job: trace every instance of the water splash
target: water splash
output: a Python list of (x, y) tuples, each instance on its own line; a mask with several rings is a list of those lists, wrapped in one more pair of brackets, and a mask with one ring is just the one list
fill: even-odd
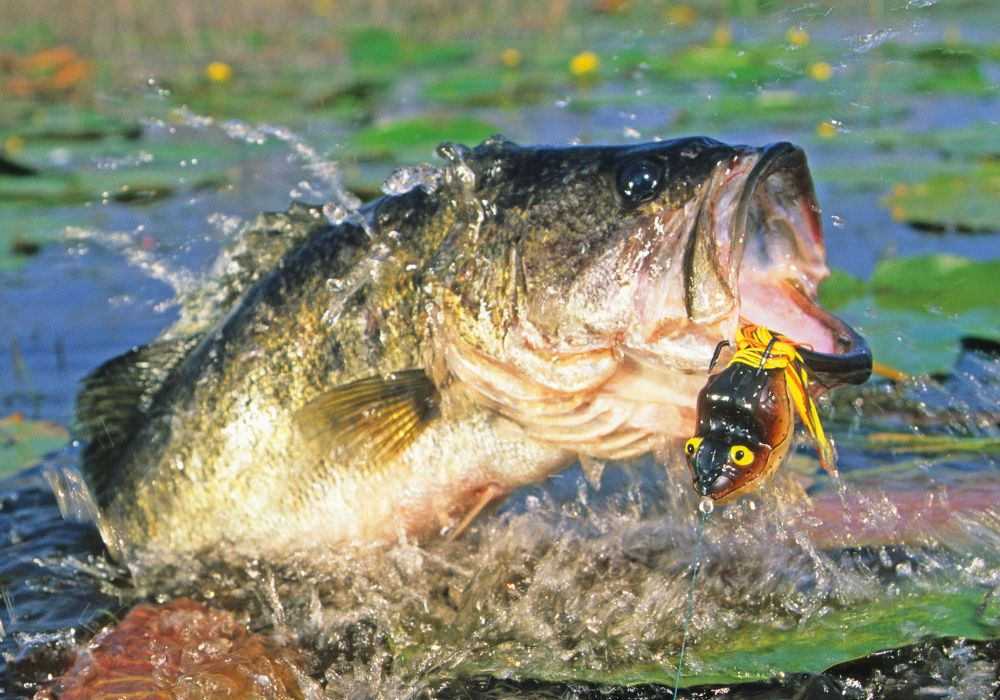
[(442, 175), (440, 169), (427, 163), (423, 163), (415, 166), (400, 168), (392, 172), (383, 182), (381, 186), (382, 191), (388, 195), (402, 195), (419, 187), (426, 193), (431, 194), (437, 190), (441, 183)]
[(140, 270), (150, 278), (167, 284), (177, 297), (190, 292), (199, 284), (198, 277), (189, 269), (171, 260), (165, 252), (154, 244), (148, 244), (146, 225), (141, 225), (132, 231), (108, 231), (100, 229), (71, 226), (66, 228), (67, 238), (70, 242), (81, 243), (95, 243), (104, 248), (116, 251), (123, 256), (130, 265)]
[(877, 31), (868, 33), (855, 37), (852, 41), (852, 52), (858, 54), (865, 53), (895, 38), (899, 35), (899, 31), (894, 29), (887, 28)]

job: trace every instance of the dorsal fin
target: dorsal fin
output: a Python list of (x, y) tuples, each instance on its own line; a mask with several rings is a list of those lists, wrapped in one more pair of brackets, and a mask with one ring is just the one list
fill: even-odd
[(146, 346), (139, 346), (102, 364), (84, 378), (76, 402), (76, 431), (87, 443), (83, 451), (83, 470), (99, 504), (103, 507), (111, 500), (120, 462), (133, 436), (141, 427), (156, 394), (163, 385), (172, 370), (201, 337), (196, 336), (177, 340), (156, 342)]
[(323, 393), (300, 410), (296, 417), (303, 437), (334, 454), (362, 454), (365, 463), (376, 466), (405, 449), (420, 433), (437, 404), (436, 387), (423, 370), (404, 370), (392, 374), (367, 377)]

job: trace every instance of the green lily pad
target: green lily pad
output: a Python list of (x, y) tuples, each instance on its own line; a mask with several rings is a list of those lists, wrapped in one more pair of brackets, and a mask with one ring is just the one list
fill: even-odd
[(1000, 157), (1000, 131), (993, 122), (980, 122), (957, 129), (947, 129), (916, 132), (895, 128), (882, 127), (866, 129), (855, 129), (843, 143), (852, 143), (861, 149), (869, 149), (873, 147), (884, 151), (910, 151), (926, 155), (929, 152), (946, 158), (977, 159)]
[(0, 418), (0, 478), (12, 475), (34, 464), (44, 455), (59, 449), (68, 441), (68, 433), (65, 428), (53, 422), (26, 420), (19, 413)]
[(885, 260), (878, 264), (869, 283), (869, 287), (881, 309), (921, 310), (933, 313), (956, 314), (979, 308), (995, 308), (1000, 295), (1000, 258), (981, 262), (944, 253)]
[(853, 299), (863, 294), (865, 289), (865, 282), (839, 269), (832, 269), (829, 277), (820, 284), (818, 296), (819, 301), (825, 308), (832, 309), (840, 308)]
[(978, 231), (995, 231), (1000, 229), (1000, 162), (987, 162), (978, 166), (948, 173), (935, 173), (924, 181), (908, 185), (897, 185), (885, 201), (895, 219), (902, 220), (921, 227)]
[(49, 210), (40, 210), (32, 208), (3, 206), (0, 210), (0, 272), (12, 270), (24, 264), (44, 246), (59, 238), (66, 225), (66, 220), (61, 217), (60, 213)]
[(543, 97), (546, 88), (540, 76), (530, 76), (523, 73), (498, 72), (494, 70), (485, 69), (478, 71), (466, 71), (453, 74), (425, 86), (424, 95), (428, 100), (452, 104), (461, 104), (473, 106), (511, 105), (535, 102)]
[(350, 139), (347, 147), (365, 159), (383, 159), (397, 158), (405, 161), (408, 155), (413, 157), (414, 162), (427, 158), (442, 141), (453, 141), (463, 143), (476, 143), (497, 132), (497, 128), (492, 124), (469, 117), (454, 118), (426, 116), (399, 119), (380, 124), (361, 130)]
[(137, 138), (142, 131), (137, 120), (71, 104), (43, 104), (21, 100), (4, 100), (0, 101), (0, 142), (13, 134), (26, 142), (44, 140), (88, 142), (114, 136), (123, 136), (127, 138)]
[(802, 66), (807, 63), (809, 56), (801, 51), (792, 51), (774, 45), (758, 46), (708, 46), (696, 45), (690, 46), (675, 54), (651, 58), (649, 62), (651, 76), (668, 80), (689, 81), (702, 81), (708, 79), (730, 81), (744, 85), (748, 83), (759, 84), (781, 78), (797, 77)]
[(403, 48), (407, 64), (415, 67), (436, 69), (444, 66), (457, 65), (463, 65), (472, 59), (477, 53), (477, 46), (471, 42), (463, 41), (442, 41), (438, 42), (407, 43)]
[(878, 263), (869, 281), (865, 282), (839, 270), (832, 271), (831, 276), (820, 285), (819, 296), (821, 303), (832, 309), (840, 308), (850, 301), (869, 294), (882, 309), (924, 312), (932, 315), (965, 313), (977, 309), (993, 309), (1000, 294), (1000, 258), (980, 261), (944, 253), (887, 259)]
[(379, 73), (394, 70), (399, 67), (402, 57), (402, 51), (398, 37), (390, 30), (379, 27), (368, 27), (353, 31), (348, 38), (348, 53), (352, 67), (357, 74)]
[[(726, 684), (768, 679), (780, 673), (818, 673), (838, 664), (863, 657), (879, 651), (909, 645), (927, 637), (962, 637), (981, 640), (994, 638), (1000, 632), (994, 619), (980, 610), (984, 591), (971, 588), (957, 590), (914, 590), (892, 598), (860, 602), (813, 617), (790, 629), (779, 628), (765, 623), (748, 625), (733, 631), (721, 630), (704, 632), (688, 649), (680, 685)], [(623, 685), (649, 683), (673, 686), (676, 676), (676, 661), (659, 665), (646, 664), (604, 671), (583, 668), (559, 659), (559, 654), (544, 650), (517, 648), (512, 645), (500, 645), (485, 650), (482, 657), (461, 667), (460, 672), (475, 675), (489, 673), (510, 675), (510, 668), (516, 668), (520, 677), (549, 681), (581, 681)]]
[(861, 331), (869, 341), (876, 360), (911, 373), (918, 373), (944, 370), (952, 365), (960, 337), (970, 335), (1000, 339), (1000, 309), (995, 300), (1000, 297), (1000, 259), (977, 261), (946, 254), (933, 254), (885, 260), (877, 265), (870, 280), (862, 281), (842, 272), (836, 272), (820, 286), (819, 300)]
[(51, 144), (37, 144), (24, 148), (24, 159), (39, 171), (39, 175), (17, 178), (0, 178), (0, 203), (49, 205), (72, 204), (109, 198), (122, 203), (140, 204), (168, 197), (178, 190), (193, 189), (226, 182), (228, 169), (248, 155), (250, 147), (233, 141), (186, 140), (136, 142), (119, 140), (67, 144), (59, 148), (68, 164), (59, 168), (48, 165)]

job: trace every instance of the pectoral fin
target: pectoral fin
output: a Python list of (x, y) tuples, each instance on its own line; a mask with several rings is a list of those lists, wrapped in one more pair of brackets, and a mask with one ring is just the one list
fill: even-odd
[(433, 415), (437, 405), (437, 390), (427, 374), (421, 370), (405, 370), (396, 373), (367, 377), (330, 390), (315, 398), (298, 412), (296, 419), (303, 436), (312, 443), (340, 453), (361, 453), (368, 464), (380, 464), (402, 451), (417, 437)]

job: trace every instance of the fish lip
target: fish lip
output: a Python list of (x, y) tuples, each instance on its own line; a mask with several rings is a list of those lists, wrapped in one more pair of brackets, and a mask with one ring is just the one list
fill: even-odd
[[(741, 193), (733, 221), (733, 231), (739, 235), (733, 239), (738, 247), (733, 256), (734, 264), (742, 266), (746, 241), (750, 234), (750, 217), (761, 187), (767, 188), (771, 177), (780, 173), (783, 177), (782, 182), (791, 187), (790, 192), (775, 192), (765, 189), (762, 196), (771, 196), (777, 201), (795, 201), (798, 205), (798, 212), (804, 214), (805, 241), (800, 240), (796, 230), (796, 251), (807, 269), (811, 267), (819, 271), (815, 282), (808, 276), (782, 280), (781, 286), (798, 308), (828, 329), (833, 340), (835, 352), (827, 353), (800, 347), (800, 353), (815, 380), (828, 388), (848, 384), (862, 384), (870, 377), (872, 370), (872, 356), (870, 348), (862, 336), (848, 324), (824, 310), (815, 300), (815, 284), (828, 273), (823, 255), (824, 244), (820, 211), (804, 151), (793, 143), (779, 142), (764, 147), (758, 160), (747, 177), (746, 185)], [(761, 235), (779, 235), (766, 230)], [(812, 289), (805, 289), (807, 279)]]

